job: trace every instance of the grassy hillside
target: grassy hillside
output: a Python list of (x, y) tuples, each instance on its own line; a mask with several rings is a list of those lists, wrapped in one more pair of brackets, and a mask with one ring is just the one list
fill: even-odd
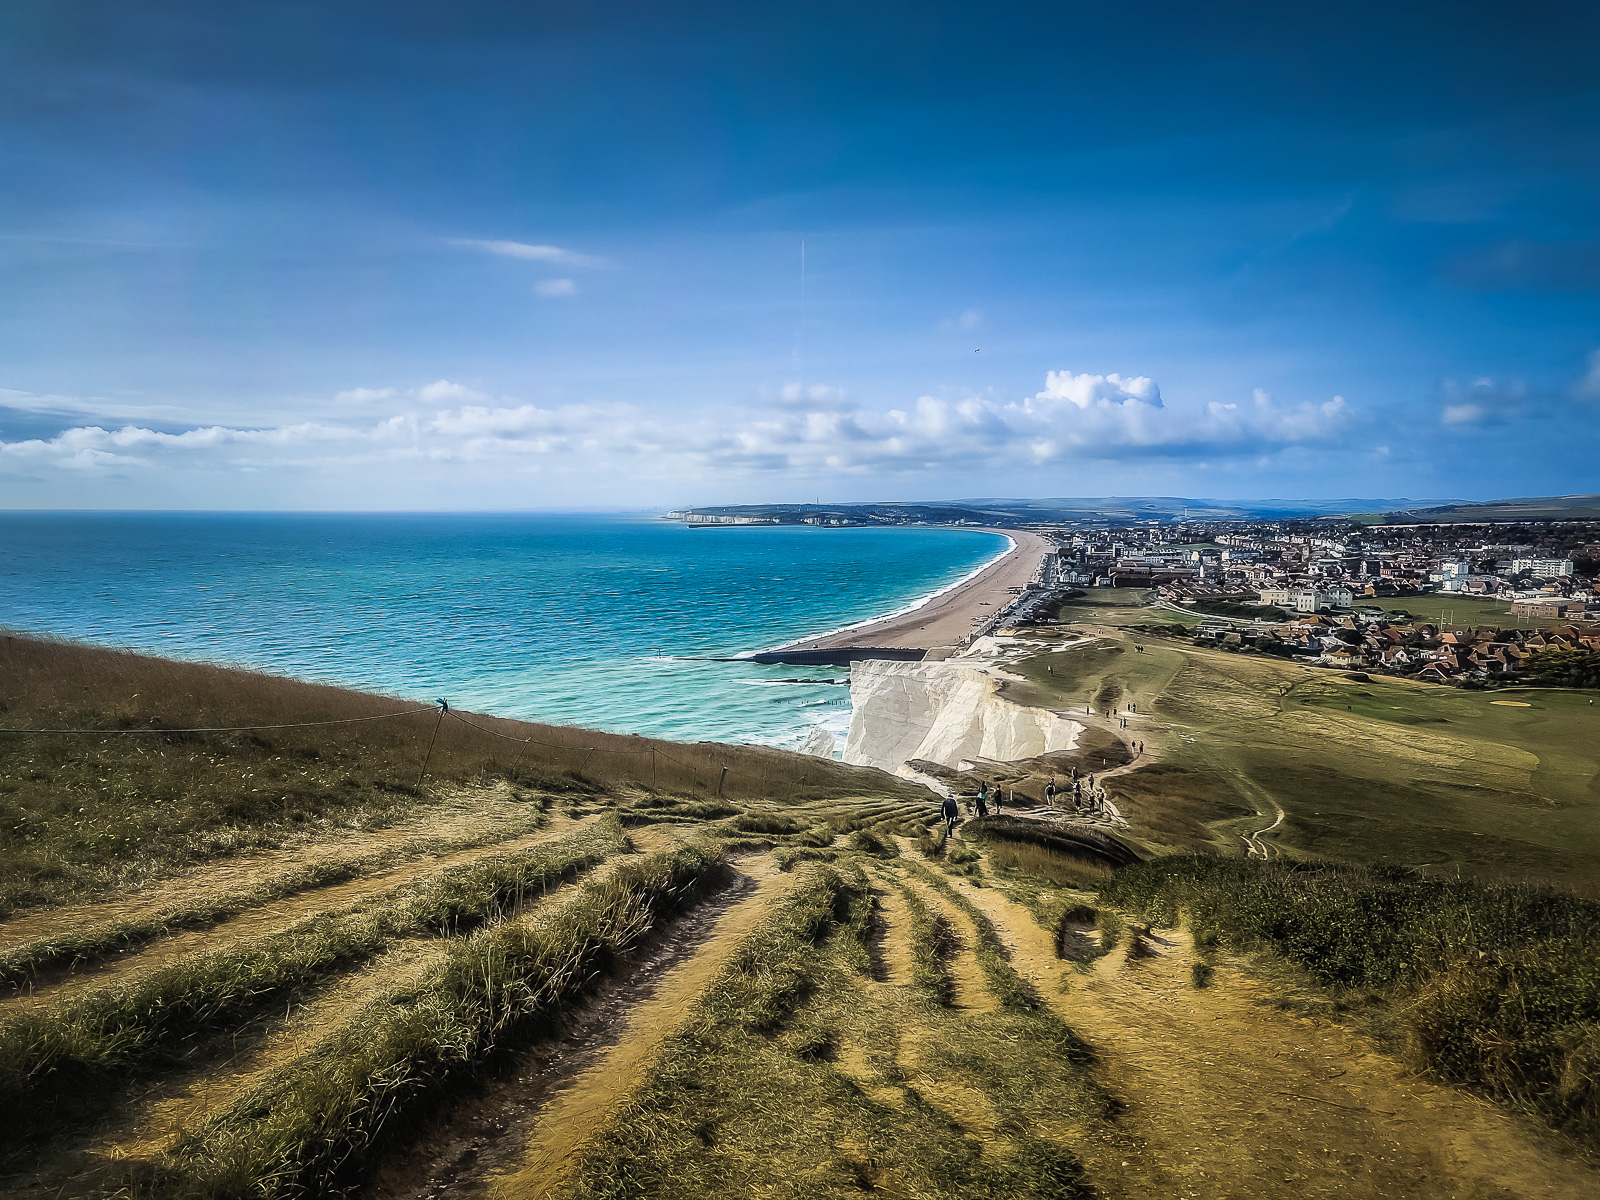
[[(442, 720), (433, 706), (234, 669), (184, 663), (65, 642), (3, 635), (0, 645), (0, 743), (0, 911), (117, 892), (205, 860), (293, 845), (338, 829), (375, 831), (417, 814), (462, 783), (502, 781), (526, 802), (586, 796), (627, 784), (667, 796), (729, 802), (756, 797), (803, 801), (858, 795), (921, 798), (925, 793), (884, 774), (755, 747), (678, 743), (460, 714)], [(197, 733), (182, 731), (240, 726), (291, 726)], [(84, 730), (73, 734), (15, 732), (33, 730)]]
[[(1137, 654), (1108, 637), (1027, 661), (1012, 693), (1097, 708), (1079, 767), (1128, 763), (1106, 709), (1149, 702), (1163, 756), (1110, 777), (1133, 834), (999, 816), (945, 834), (927, 793), (880, 773), (751, 747), (690, 746), (407, 710), (407, 702), (22, 638), (6, 645), (2, 727), (90, 729), (91, 734), (3, 734), (7, 883), (19, 906), (0, 928), (0, 1192), (29, 1200), (68, 1196), (258, 1198), (822, 1196), (1077, 1197), (1585, 1195), (1600, 1188), (1575, 1146), (1600, 1151), (1595, 1098), (1600, 908), (1561, 892), (1423, 879), (1403, 870), (1239, 860), (1239, 831), (1258, 828), (1267, 785), (1234, 773), (1249, 751), (1288, 754), (1294, 727), (1399, 731), (1374, 751), (1391, 758), (1414, 732), (1371, 695), (1274, 690), (1239, 657), (1166, 647)], [(1481, 749), (1475, 766), (1497, 787), (1540, 771)], [(1526, 739), (1546, 709), (1504, 709), (1495, 736)], [(212, 734), (179, 727), (349, 722)], [(1582, 771), (1576, 751), (1545, 768), (1560, 780)], [(1446, 1085), (1473, 1087), (1503, 1102), (1499, 1112)], [(1517, 1113), (1533, 1113), (1575, 1141), (1558, 1141)], [(1033, 782), (1060, 762), (1015, 764)], [(1324, 761), (1352, 771), (1350, 744)]]
[(1107, 635), (1059, 653), (1039, 653), (1014, 668), (1026, 679), (1005, 692), (1019, 702), (1065, 710), (1138, 707), (1123, 736), (1146, 739), (1161, 759), (1118, 778), (1137, 832), (1153, 844), (1196, 849), (1160, 827), (1158, 817), (1182, 809), (1206, 822), (1217, 851), (1237, 853), (1243, 836), (1279, 821), (1265, 840), (1283, 852), (1497, 879), (1552, 882), (1600, 895), (1600, 711), (1585, 693), (1552, 689), (1468, 692), (1379, 677), (1361, 682), (1283, 661), (1192, 647), (1103, 627)]

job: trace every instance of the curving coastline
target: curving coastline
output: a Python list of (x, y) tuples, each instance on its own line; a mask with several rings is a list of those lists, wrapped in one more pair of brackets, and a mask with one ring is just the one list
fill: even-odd
[(984, 528), (982, 530), (1009, 538), (1012, 547), (967, 577), (910, 608), (812, 638), (790, 643), (776, 649), (791, 651), (863, 649), (929, 650), (955, 646), (971, 632), (974, 619), (1002, 606), (1010, 599), (1009, 588), (1023, 586), (1032, 578), (1042, 558), (1055, 547), (1046, 539), (1028, 530)]

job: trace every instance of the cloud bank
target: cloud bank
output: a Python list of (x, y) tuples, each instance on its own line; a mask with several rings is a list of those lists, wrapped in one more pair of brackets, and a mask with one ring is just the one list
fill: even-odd
[[(400, 395), (387, 388), (357, 388), (341, 393), (345, 416), (252, 428), (218, 424), (174, 431), (136, 425), (80, 424), (51, 436), (0, 442), (0, 477), (46, 473), (137, 478), (155, 473), (367, 473), (408, 463), (452, 467), (466, 474), (534, 472), (573, 475), (577, 487), (598, 488), (607, 473), (626, 472), (630, 478), (681, 479), (738, 476), (776, 479), (1014, 471), (1092, 461), (1257, 459), (1291, 449), (1338, 448), (1349, 441), (1359, 421), (1340, 396), (1318, 403), (1280, 404), (1261, 391), (1245, 402), (1170, 407), (1149, 378), (1049, 372), (1043, 390), (1018, 400), (923, 396), (903, 408), (876, 411), (857, 406), (835, 388), (789, 386), (761, 406), (707, 415), (676, 417), (629, 404), (581, 404), (547, 407), (494, 397), (449, 380), (437, 380)], [(371, 416), (374, 405), (390, 401), (403, 411)]]

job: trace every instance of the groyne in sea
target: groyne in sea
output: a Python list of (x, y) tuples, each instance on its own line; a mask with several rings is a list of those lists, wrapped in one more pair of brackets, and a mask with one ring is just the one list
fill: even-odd
[(884, 648), (858, 647), (840, 647), (815, 649), (780, 649), (747, 655), (735, 660), (764, 664), (780, 664), (814, 666), (824, 665), (847, 666), (870, 660), (909, 661), (914, 662), (923, 660), (929, 651), (919, 648), (894, 647)]

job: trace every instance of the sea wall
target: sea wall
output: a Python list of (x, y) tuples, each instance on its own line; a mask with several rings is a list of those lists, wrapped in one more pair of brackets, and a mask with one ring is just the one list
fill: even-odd
[(979, 663), (957, 659), (938, 662), (913, 663), (876, 660), (851, 664), (852, 719), (843, 758), (846, 763), (875, 766), (909, 778), (908, 760), (922, 759), (954, 767), (963, 759), (980, 758), (1008, 761), (1074, 747), (1081, 725), (1046, 710), (1018, 705), (1001, 698), (996, 691), (997, 679)]

